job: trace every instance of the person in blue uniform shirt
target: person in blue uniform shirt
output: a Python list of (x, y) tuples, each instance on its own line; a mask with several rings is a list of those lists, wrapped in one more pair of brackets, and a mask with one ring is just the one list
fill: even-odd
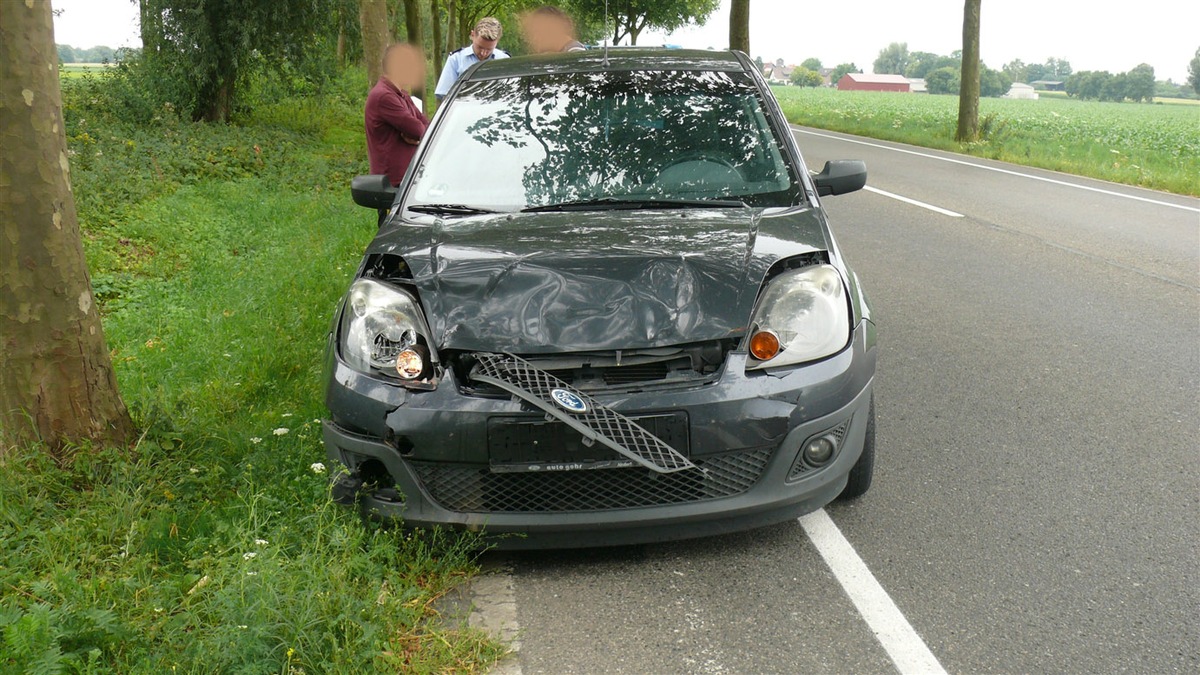
[(502, 36), (502, 25), (496, 18), (486, 17), (479, 20), (470, 34), (472, 44), (450, 54), (446, 61), (435, 90), (435, 97), (439, 102), (446, 96), (462, 74), (473, 65), (478, 62), (487, 60), (508, 58), (508, 54), (502, 50), (497, 49), (498, 42)]

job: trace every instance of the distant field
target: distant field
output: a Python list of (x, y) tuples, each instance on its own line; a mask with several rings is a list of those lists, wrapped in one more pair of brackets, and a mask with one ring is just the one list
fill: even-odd
[(113, 66), (112, 64), (94, 63), (72, 63), (60, 65), (60, 76), (65, 79), (80, 77), (89, 72), (95, 74)]
[(958, 152), (1172, 192), (1200, 196), (1200, 107), (1185, 105), (1116, 104), (1047, 97), (1037, 101), (986, 98), (981, 101), (982, 141), (964, 146), (953, 141), (957, 115), (958, 97), (867, 92), (844, 92), (822, 88), (774, 87), (787, 118), (793, 123)]

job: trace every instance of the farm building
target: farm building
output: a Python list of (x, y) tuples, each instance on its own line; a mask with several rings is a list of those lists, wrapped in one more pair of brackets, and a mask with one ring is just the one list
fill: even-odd
[(911, 86), (910, 88), (910, 92), (915, 93), (928, 93), (927, 84), (925, 78), (908, 78)]
[(1012, 84), (1010, 89), (1002, 98), (1012, 99), (1039, 100), (1039, 95), (1032, 85), (1018, 82)]
[(876, 91), (897, 92), (911, 92), (911, 82), (902, 75), (888, 74), (878, 74), (846, 73), (836, 84), (838, 90)]

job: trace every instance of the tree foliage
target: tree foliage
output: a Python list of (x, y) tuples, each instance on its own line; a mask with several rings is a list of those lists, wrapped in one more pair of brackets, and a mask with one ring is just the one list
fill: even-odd
[(980, 72), (980, 96), (985, 97), (1000, 97), (1007, 93), (1010, 89), (1014, 79), (1004, 72), (991, 69), (981, 63)]
[(849, 73), (860, 73), (863, 71), (853, 63), (843, 63), (836, 66), (831, 73), (831, 82), (835, 84), (845, 75)]
[(1197, 94), (1200, 94), (1200, 48), (1197, 48), (1196, 52), (1189, 64), (1188, 71), (1188, 78), (1187, 82)]
[(805, 59), (800, 65), (805, 68), (810, 70), (819, 72), (824, 67), (820, 59), (812, 56), (811, 58)]
[(930, 72), (936, 69), (945, 67), (960, 68), (961, 64), (961, 57), (940, 55), (928, 52), (911, 52), (909, 60), (909, 64), (905, 70), (904, 75), (910, 78), (924, 78)]
[(332, 60), (334, 49), (313, 48), (315, 43), (334, 43), (337, 33), (337, 22), (329, 20), (338, 12), (337, 0), (297, 0), (286, 2), (271, 0), (140, 0), (143, 20), (143, 66), (151, 78), (176, 100), (171, 102), (190, 113), (193, 118), (214, 121), (227, 121), (238, 100), (239, 90), (255, 65), (276, 66), (283, 63), (298, 64), (325, 54)]
[[(636, 44), (641, 33), (648, 28), (670, 32), (691, 24), (702, 25), (719, 5), (719, 0), (608, 0), (608, 25), (612, 26), (612, 40), (615, 45), (628, 38), (631, 44)], [(572, 6), (580, 19), (601, 24), (605, 23), (605, 0), (574, 0)]]
[(818, 87), (823, 85), (824, 81), (821, 75), (816, 71), (803, 66), (797, 66), (792, 71), (790, 78), (790, 83), (797, 86), (812, 87)]
[(925, 77), (926, 85), (928, 93), (933, 94), (953, 94), (957, 95), (959, 93), (961, 76), (959, 69), (951, 67), (942, 67), (927, 73)]
[(1152, 102), (1155, 94), (1156, 83), (1153, 67), (1147, 64), (1141, 64), (1125, 73), (1113, 74), (1107, 71), (1079, 71), (1068, 77), (1065, 84), (1065, 90), (1069, 96), (1087, 100), (1094, 100), (1118, 102), (1126, 100)]
[(907, 43), (893, 42), (880, 51), (873, 64), (874, 72), (878, 74), (897, 74), (904, 75), (910, 63), (911, 59), (908, 49)]

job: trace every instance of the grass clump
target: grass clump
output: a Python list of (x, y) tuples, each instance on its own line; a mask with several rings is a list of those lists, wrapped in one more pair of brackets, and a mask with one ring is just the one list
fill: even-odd
[(1047, 97), (1037, 101), (988, 98), (980, 100), (981, 140), (963, 145), (953, 141), (959, 104), (956, 96), (841, 91), (825, 88), (775, 87), (774, 91), (791, 123), (951, 151), (1187, 195), (1200, 195), (1200, 109), (1193, 106), (1099, 102)]
[(80, 79), (81, 88), (68, 88), (67, 125), (82, 231), (123, 394), (144, 434), (134, 449), (81, 448), (62, 459), (34, 447), (14, 449), (0, 465), (0, 673), (163, 673), (324, 673), (477, 671), (497, 660), (505, 649), (486, 636), (439, 618), (432, 602), (473, 574), (481, 541), (472, 535), (407, 531), (370, 524), (328, 499), (329, 470), (320, 441), (322, 355), (332, 313), (374, 231), (375, 215), (349, 203), (348, 178), (365, 169), (360, 113), (352, 99), (294, 102), (317, 117), (297, 124), (275, 109), (235, 126), (192, 124), (166, 112), (151, 124), (126, 123), (80, 95), (103, 80)]

